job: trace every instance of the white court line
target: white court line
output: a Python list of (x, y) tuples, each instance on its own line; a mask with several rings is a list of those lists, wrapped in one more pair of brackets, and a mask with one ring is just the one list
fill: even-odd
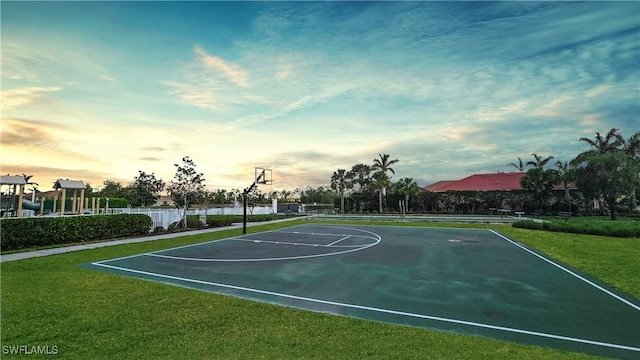
[(327, 245), (328, 246), (330, 247), (331, 246), (337, 243), (347, 239), (352, 236), (350, 235), (348, 235), (344, 237)]
[[(315, 254), (285, 257), (263, 258), (249, 258), (227, 259), (205, 258), (182, 257), (163, 255), (155, 253), (140, 254), (143, 255), (178, 260), (210, 262), (259, 262), (266, 261), (289, 260), (295, 260), (338, 255), (363, 250), (378, 244), (379, 240), (365, 246), (334, 252)], [(337, 248), (335, 245), (331, 248)]]
[(602, 287), (572, 271), (537, 253), (520, 244), (497, 232), (493, 230), (488, 230), (500, 237), (543, 260), (562, 270), (596, 288), (600, 290), (635, 309), (640, 311), (640, 306), (636, 305), (625, 299)]
[[(352, 245), (336, 246), (332, 246), (332, 244), (337, 243), (351, 236), (348, 236), (344, 238), (330, 244), (324, 245), (325, 244), (302, 243), (297, 243), (281, 241), (266, 240), (254, 239), (233, 239), (236, 241), (240, 241), (258, 243), (267, 243), (276, 244), (304, 246), (317, 247), (323, 247), (346, 248), (359, 248), (365, 245)], [(365, 238), (372, 239), (367, 237)]]
[(499, 326), (447, 318), (405, 312), (366, 306), (342, 303), (333, 301), (322, 300), (262, 290), (205, 281), (143, 271), (108, 265), (97, 262), (91, 264), (94, 265), (129, 272), (169, 279), (237, 290), (287, 298), (328, 305), (340, 306), (342, 307), (410, 317), (459, 324), (476, 327), (541, 337), (606, 347), (640, 352), (640, 348), (629, 346), (564, 336)]
[[(168, 249), (155, 252), (146, 253), (141, 255), (164, 258), (176, 260), (209, 262), (256, 262), (267, 261), (290, 260), (295, 260), (338, 255), (363, 250), (376, 245), (381, 242), (381, 238), (378, 234), (366, 230), (344, 227), (333, 227), (362, 232), (375, 236), (374, 242), (358, 247), (351, 248), (351, 249), (327, 253), (305, 255), (284, 257), (264, 258), (242, 258), (230, 259), (208, 258), (180, 257), (178, 256), (162, 255), (158, 253), (174, 249)], [(241, 239), (237, 237), (235, 238), (230, 238), (230, 240), (236, 240), (253, 241), (250, 239)], [(198, 245), (196, 244), (180, 247), (175, 249)], [(333, 248), (337, 248), (340, 246), (333, 246)], [(367, 236), (362, 237), (369, 238)]]

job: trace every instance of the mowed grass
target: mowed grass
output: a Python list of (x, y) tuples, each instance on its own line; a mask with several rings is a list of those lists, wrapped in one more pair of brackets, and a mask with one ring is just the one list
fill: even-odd
[[(240, 230), (228, 231), (124, 245), (5, 263), (1, 264), (1, 345), (57, 346), (59, 359), (214, 359), (240, 358), (291, 359), (312, 358), (321, 359), (388, 358), (405, 359), (588, 359), (592, 356), (482, 338), (310, 312), (89, 270), (78, 266), (85, 263), (238, 235)], [(640, 285), (638, 280), (640, 251), (639, 240), (540, 232), (501, 226), (489, 226), (495, 229), (635, 296), (640, 296)], [(291, 223), (266, 225), (248, 229), (255, 232), (300, 224), (302, 220)], [(2, 359), (13, 358), (3, 352)]]

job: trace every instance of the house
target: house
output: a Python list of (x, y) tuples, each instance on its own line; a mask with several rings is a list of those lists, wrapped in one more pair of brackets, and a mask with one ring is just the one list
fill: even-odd
[(174, 203), (171, 197), (172, 196), (165, 195), (161, 195), (152, 206), (174, 206)]
[[(521, 179), (527, 174), (523, 172), (510, 172), (505, 173), (475, 174), (456, 181), (440, 181), (430, 185), (423, 187), (423, 189), (433, 192), (462, 191), (507, 191), (524, 190), (521, 185)], [(564, 190), (564, 185), (560, 184), (554, 187), (554, 190)], [(570, 189), (575, 189), (575, 185), (571, 184)]]

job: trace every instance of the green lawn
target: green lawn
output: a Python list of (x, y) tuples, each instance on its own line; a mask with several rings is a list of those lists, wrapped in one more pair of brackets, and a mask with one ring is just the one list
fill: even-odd
[[(103, 248), (1, 264), (1, 337), (3, 348), (2, 358), (12, 358), (5, 353), (5, 345), (56, 346), (58, 354), (40, 356), (44, 358), (58, 357), (68, 359), (140, 359), (285, 358), (352, 359), (357, 358), (514, 359), (586, 359), (590, 356), (493, 340), (304, 311), (84, 269), (79, 264), (231, 236), (239, 235), (242, 230), (229, 230), (221, 232)], [(640, 240), (541, 232), (502, 226), (489, 226), (495, 229), (635, 296), (640, 296), (640, 263)], [(305, 220), (281, 224), (273, 224), (250, 228), (250, 233), (299, 224)], [(466, 227), (489, 227), (484, 224)]]

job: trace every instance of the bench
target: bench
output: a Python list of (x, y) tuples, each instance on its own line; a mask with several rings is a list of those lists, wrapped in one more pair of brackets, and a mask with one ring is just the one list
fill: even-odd
[(556, 218), (565, 220), (567, 223), (572, 214), (571, 212), (565, 212), (561, 211), (557, 213)]

